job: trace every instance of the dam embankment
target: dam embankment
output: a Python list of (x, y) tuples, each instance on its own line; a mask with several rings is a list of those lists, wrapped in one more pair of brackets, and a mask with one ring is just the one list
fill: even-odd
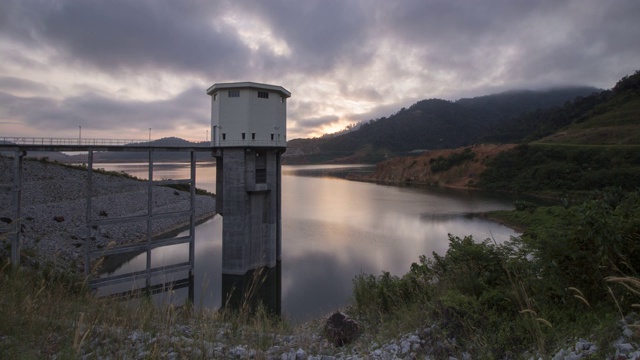
[[(23, 168), (21, 255), (23, 263), (40, 266), (49, 264), (60, 270), (82, 270), (84, 262), (84, 249), (86, 242), (86, 211), (87, 171), (42, 161), (25, 161)], [(93, 172), (93, 183), (91, 212), (93, 219), (142, 215), (147, 213), (148, 198), (146, 181), (139, 181), (128, 178)], [(96, 227), (92, 229), (90, 239), (92, 248), (102, 248), (133, 243), (144, 240), (146, 235), (146, 221), (139, 221)], [(189, 210), (189, 193), (162, 186), (154, 186), (152, 191), (153, 214)], [(10, 233), (12, 226), (9, 222), (14, 220), (13, 191), (0, 191), (0, 216), (3, 220), (0, 224), (0, 256), (8, 257), (10, 252)], [(187, 225), (189, 221), (188, 216), (153, 220), (152, 227), (153, 237), (160, 237)], [(215, 215), (215, 198), (204, 195), (195, 195), (196, 219), (202, 219)], [(13, 159), (0, 156), (0, 185), (12, 185), (14, 173)]]

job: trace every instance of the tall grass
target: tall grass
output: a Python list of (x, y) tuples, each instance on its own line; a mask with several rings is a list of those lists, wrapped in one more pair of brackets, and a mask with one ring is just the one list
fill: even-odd
[(0, 352), (0, 359), (74, 358), (89, 354), (93, 356), (108, 355), (118, 358), (139, 358), (159, 359), (166, 357), (169, 352), (173, 352), (183, 359), (201, 355), (210, 358), (215, 357), (215, 344), (224, 343), (227, 349), (236, 344), (248, 345), (255, 349), (264, 350), (275, 344), (277, 335), (292, 331), (288, 324), (259, 309), (251, 317), (243, 313), (235, 313), (197, 308), (188, 303), (181, 306), (166, 304), (159, 306), (150, 298), (146, 297), (118, 301), (113, 299), (96, 298), (86, 289), (84, 279), (72, 274), (57, 274), (12, 267), (6, 260), (0, 267)]

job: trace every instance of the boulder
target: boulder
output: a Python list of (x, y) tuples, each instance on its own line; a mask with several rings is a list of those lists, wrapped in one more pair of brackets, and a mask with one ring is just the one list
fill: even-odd
[(325, 337), (336, 346), (340, 347), (352, 342), (361, 334), (361, 328), (358, 322), (342, 312), (336, 312), (328, 318), (324, 328)]

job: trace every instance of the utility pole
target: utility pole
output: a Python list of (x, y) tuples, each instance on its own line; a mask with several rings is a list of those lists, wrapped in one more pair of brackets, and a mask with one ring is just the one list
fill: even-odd
[(78, 145), (81, 145), (81, 125), (79, 125), (79, 134), (78, 141)]
[(149, 144), (151, 141), (151, 128), (149, 128)]

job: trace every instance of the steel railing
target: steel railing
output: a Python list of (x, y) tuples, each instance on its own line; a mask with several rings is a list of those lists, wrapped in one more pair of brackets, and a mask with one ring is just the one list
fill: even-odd
[(217, 141), (215, 146), (225, 147), (230, 146), (235, 146), (239, 147), (244, 146), (263, 146), (267, 147), (278, 146), (286, 146), (286, 141), (268, 140), (221, 140)]
[(103, 139), (81, 138), (56, 138), (34, 137), (0, 137), (0, 145), (31, 145), (54, 146), (143, 146), (166, 146), (175, 147), (186, 146), (191, 147), (195, 146), (210, 147), (211, 143), (206, 141), (194, 142), (178, 139), (161, 139), (152, 141), (136, 139)]
[[(161, 147), (212, 147), (211, 141), (192, 141), (180, 139), (161, 139), (155, 140), (125, 139), (104, 139), (82, 138), (56, 138), (34, 137), (0, 137), (0, 145), (19, 145), (52, 146), (128, 146)], [(259, 146), (270, 147), (282, 147), (286, 146), (286, 141), (270, 140), (222, 140), (217, 142), (214, 146), (225, 147)]]

